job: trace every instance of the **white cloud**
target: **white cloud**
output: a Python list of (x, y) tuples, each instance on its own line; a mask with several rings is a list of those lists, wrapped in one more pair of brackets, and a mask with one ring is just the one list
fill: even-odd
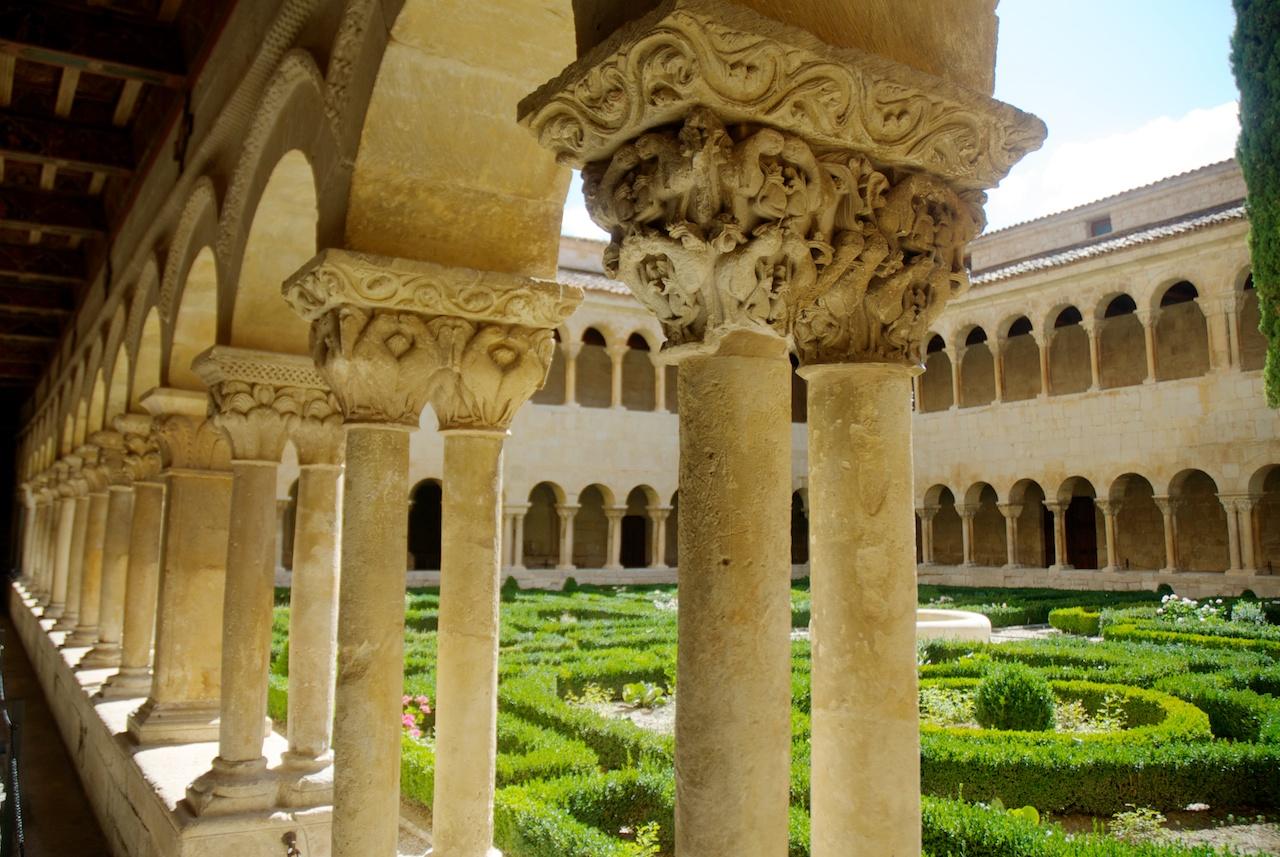
[(1180, 117), (1159, 117), (1130, 130), (1091, 139), (1054, 141), (1052, 126), (1047, 147), (1026, 157), (990, 195), (987, 211), (990, 229), (997, 229), (1079, 205), (1233, 156), (1238, 131), (1238, 104), (1233, 101), (1211, 108), (1193, 110)]
[[(1233, 156), (1238, 130), (1238, 104), (1233, 101), (1211, 108), (1194, 110), (1180, 117), (1158, 117), (1131, 130), (1084, 140), (1054, 140), (1051, 127), (1047, 148), (1027, 156), (991, 194), (987, 210), (990, 229), (996, 229), (1079, 205)], [(580, 177), (575, 171), (565, 206), (561, 233), (572, 236), (605, 239), (609, 236), (589, 219), (582, 197)]]

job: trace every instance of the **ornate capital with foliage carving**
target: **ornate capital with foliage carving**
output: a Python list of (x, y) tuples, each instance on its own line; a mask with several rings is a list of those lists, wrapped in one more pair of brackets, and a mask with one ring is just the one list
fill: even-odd
[(211, 399), (210, 413), (213, 421), (230, 439), (233, 458), (240, 460), (280, 462), (285, 445), (310, 405), (317, 399), (326, 400), (329, 395), (326, 385), (309, 357), (216, 346), (198, 355), (192, 366), (209, 387)]
[(182, 469), (224, 471), (230, 467), (230, 446), (226, 436), (208, 417), (208, 398), (205, 394), (169, 388), (156, 388), (143, 396), (140, 404), (153, 415), (152, 433), (157, 443), (163, 469)]
[(123, 438), (125, 450), (124, 463), (132, 482), (153, 480), (158, 474), (161, 468), (161, 461), (158, 446), (152, 433), (153, 421), (149, 415), (131, 413), (118, 415), (113, 421), (113, 427)]
[(422, 407), (430, 399), (444, 428), (506, 427), (516, 408), (542, 384), (550, 364), (552, 329), (581, 302), (582, 291), (552, 282), (329, 249), (315, 258), (285, 285), (285, 297), (299, 314), (312, 322), (312, 356), (336, 396), (346, 420), (417, 426)]
[(104, 430), (90, 434), (89, 440), (97, 450), (97, 462), (91, 469), (86, 463), (85, 472), (93, 471), (93, 475), (90, 479), (94, 491), (103, 491), (113, 485), (125, 485), (132, 481), (125, 462), (126, 450), (123, 436), (116, 431)]
[(582, 167), (587, 208), (612, 239), (605, 256), (605, 273), (623, 280), (659, 319), (675, 352), (713, 350), (728, 333), (745, 330), (792, 339), (802, 362), (920, 362), (924, 336), (949, 297), (965, 288), (964, 245), (983, 228), (984, 189), (995, 185), (1022, 156), (1040, 145), (1046, 129), (1036, 117), (885, 58), (823, 44), (811, 35), (722, 0), (667, 0), (596, 48), (520, 105), (521, 121), (566, 164)]

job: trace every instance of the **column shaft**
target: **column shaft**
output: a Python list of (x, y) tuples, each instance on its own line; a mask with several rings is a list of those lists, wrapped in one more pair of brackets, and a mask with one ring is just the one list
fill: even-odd
[(134, 489), (126, 484), (109, 487), (101, 565), (101, 582), (97, 645), (80, 662), (81, 667), (118, 667), (120, 660), (120, 647), (124, 615), (124, 605), (134, 500)]
[(606, 561), (605, 568), (609, 570), (622, 570), (621, 555), (621, 538), (622, 520), (625, 515), (625, 509), (617, 510), (606, 510), (608, 555)]
[(1096, 390), (1100, 388), (1099, 345), (1100, 331), (1097, 322), (1084, 327), (1087, 339), (1089, 353), (1091, 376), (1090, 390)]
[(1051, 341), (1051, 336), (1046, 335), (1042, 344), (1037, 342), (1040, 370), (1041, 389), (1040, 396), (1047, 397), (1051, 394), (1051, 377), (1050, 373), (1049, 360)]
[(807, 368), (810, 439), (810, 492), (813, 606), (811, 842), (813, 857), (875, 856), (880, 857), (917, 857), (921, 851), (919, 741), (915, 637), (916, 588), (912, 494), (910, 368), (880, 364), (838, 364)]
[(1232, 501), (1221, 501), (1225, 511), (1228, 531), (1229, 565), (1228, 570), (1232, 572), (1238, 572), (1242, 569), (1240, 544), (1240, 527), (1235, 505)]
[(389, 857), (396, 854), (398, 835), (405, 570), (409, 452), (409, 436), (405, 426), (348, 422), (347, 427), (342, 532), (337, 667), (333, 745), (335, 758), (332, 857)]
[(576, 405), (576, 359), (580, 346), (561, 343), (560, 347), (564, 362), (564, 393), (566, 405)]
[(90, 512), (90, 500), (88, 494), (79, 494), (74, 499), (75, 504), (73, 513), (66, 586), (66, 597), (62, 616), (54, 626), (54, 630), (65, 630), (74, 633), (80, 621), (80, 603), (83, 595), (82, 584), (86, 545), (86, 537)]
[(1104, 510), (1104, 531), (1106, 543), (1107, 568), (1113, 570), (1118, 569), (1117, 531), (1116, 526), (1116, 519), (1117, 511), (1109, 505)]
[(74, 497), (61, 497), (58, 501), (55, 562), (53, 570), (49, 608), (45, 613), (46, 618), (60, 618), (66, 610), (68, 593), (68, 579), (71, 556), (72, 533), (74, 524), (76, 501)]
[(1153, 315), (1142, 318), (1147, 369), (1147, 382), (1155, 382), (1157, 375), (1155, 329), (1155, 319)]
[(661, 412), (667, 410), (666, 399), (666, 369), (665, 364), (656, 360), (655, 356), (651, 352), (650, 357), (654, 370), (654, 411)]
[(574, 520), (579, 507), (575, 505), (570, 506), (558, 505), (556, 509), (559, 518), (560, 532), (559, 562), (557, 566), (558, 570), (574, 570), (573, 552), (574, 544)]
[(130, 531), (119, 671), (109, 678), (101, 693), (108, 698), (146, 695), (151, 687), (150, 661), (156, 614), (164, 518), (164, 485), (157, 481), (135, 482), (132, 525)]
[(88, 517), (84, 537), (84, 547), (82, 556), (78, 624), (66, 642), (71, 645), (92, 645), (97, 642), (104, 552), (108, 506), (108, 494), (106, 490), (90, 493), (88, 497)]
[(790, 456), (790, 365), (778, 342), (751, 353), (688, 357), (680, 364), (678, 394), (680, 420), (679, 589), (677, 678), (680, 696), (676, 719), (676, 852), (679, 857), (726, 854), (736, 857), (776, 857), (786, 852), (790, 742), (789, 584)]
[(1257, 573), (1256, 531), (1254, 525), (1254, 511), (1255, 501), (1251, 499), (1239, 500), (1238, 508), (1240, 519), (1241, 558), (1243, 569), (1250, 573)]
[(445, 432), (442, 565), (438, 641), (435, 793), (433, 804), (433, 850), (434, 857), (485, 857), (492, 852), (496, 740), (499, 595), (499, 520), (503, 434), (496, 432), (458, 432)]
[(513, 517), (512, 565), (514, 569), (524, 569), (523, 554), (524, 522), (526, 512), (522, 510), (515, 513)]

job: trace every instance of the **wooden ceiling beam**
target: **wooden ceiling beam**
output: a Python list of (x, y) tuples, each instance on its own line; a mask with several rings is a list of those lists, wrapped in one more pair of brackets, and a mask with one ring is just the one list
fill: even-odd
[(65, 7), (48, 1), (32, 3), (28, 0), (0, 0), (0, 52), (26, 60), (179, 90), (185, 85), (186, 71), (178, 34), (173, 26), (144, 18)]
[(71, 313), (73, 306), (73, 297), (67, 290), (53, 286), (19, 282), (11, 279), (0, 278), (0, 306), (13, 308), (12, 312), (20, 312), (53, 316), (65, 316)]
[(85, 197), (56, 193), (45, 193), (9, 187), (0, 187), (0, 227), (38, 230), (44, 233), (84, 237), (106, 235), (105, 221), (99, 197)]
[(8, 277), (27, 282), (57, 283), (77, 287), (81, 286), (85, 279), (84, 263), (81, 254), (75, 251), (53, 249), (38, 245), (0, 244), (0, 277)]
[(70, 310), (59, 308), (51, 308), (20, 304), (4, 303), (0, 302), (0, 315), (44, 317), (62, 319), (70, 315)]
[(0, 113), (0, 157), (43, 165), (116, 175), (128, 175), (137, 164), (128, 132), (119, 129), (85, 126), (65, 121)]
[(56, 344), (58, 337), (53, 335), (36, 334), (28, 333), (12, 333), (0, 331), (0, 343), (8, 342), (29, 343), (35, 343), (51, 345)]

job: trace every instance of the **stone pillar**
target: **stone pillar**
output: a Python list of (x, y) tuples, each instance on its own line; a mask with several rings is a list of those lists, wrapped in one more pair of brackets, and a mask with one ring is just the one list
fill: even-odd
[(162, 548), (162, 530), (164, 522), (164, 485), (159, 478), (161, 463), (158, 447), (151, 433), (152, 421), (148, 415), (128, 414), (117, 418), (114, 428), (124, 434), (127, 451), (126, 464), (133, 479), (134, 502), (129, 541), (119, 668), (104, 684), (100, 692), (107, 699), (146, 696), (152, 683), (150, 666)]
[(524, 528), (524, 519), (531, 505), (526, 503), (513, 506), (512, 570), (525, 570), (523, 550)]
[(623, 407), (622, 399), (623, 385), (623, 372), (625, 356), (629, 347), (624, 344), (610, 346), (606, 349), (611, 365), (611, 391), (610, 408), (619, 409)]
[(1228, 318), (1235, 314), (1230, 311), (1231, 296), (1227, 295), (1213, 299), (1200, 298), (1200, 303), (1205, 314), (1209, 341), (1210, 372), (1224, 372), (1229, 370), (1232, 365), (1232, 354), (1230, 330)]
[(661, 570), (669, 568), (665, 560), (666, 536), (666, 523), (672, 509), (668, 506), (650, 506), (647, 510), (650, 522), (650, 530), (649, 559), (647, 567), (652, 570)]
[(1038, 350), (1040, 373), (1040, 398), (1046, 398), (1051, 395), (1051, 378), (1049, 361), (1052, 337), (1052, 332), (1047, 332), (1036, 338)]
[(276, 493), (278, 466), (294, 423), (318, 401), (323, 407), (329, 396), (310, 358), (217, 346), (198, 355), (192, 367), (210, 389), (212, 422), (230, 441), (232, 482), (223, 603), (219, 749), (210, 769), (195, 780), (187, 790), (187, 803), (198, 816), (266, 809), (274, 801), (278, 784), (267, 772), (263, 746), (265, 731), (277, 538)]
[(940, 507), (933, 505), (924, 505), (917, 510), (917, 514), (921, 519), (922, 565), (936, 565), (934, 550), (934, 533), (933, 526), (935, 517)]
[(165, 488), (163, 554), (157, 595), (153, 680), (149, 697), (129, 719), (129, 733), (137, 743), (145, 744), (216, 740), (218, 733), (219, 700), (221, 683), (222, 617), (231, 498), (230, 451), (225, 437), (208, 418), (208, 394), (169, 388), (157, 388), (144, 395), (141, 404), (154, 416), (153, 431), (159, 446)]
[(1156, 363), (1155, 321), (1158, 311), (1145, 310), (1140, 308), (1136, 313), (1143, 328), (1147, 372), (1144, 382), (1148, 384), (1155, 383), (1157, 370)]
[(56, 480), (52, 474), (48, 479), (44, 493), (44, 514), (38, 550), (40, 557), (40, 598), (38, 603), (42, 609), (42, 616), (48, 618), (48, 610), (52, 597), (52, 587), (54, 574), (58, 524), (58, 518), (61, 510), (60, 501), (61, 497)]
[(962, 376), (961, 365), (965, 349), (965, 345), (961, 344), (955, 348), (955, 358), (951, 363), (951, 376), (953, 391), (953, 401), (951, 407), (953, 409), (961, 408)]
[[(588, 210), (613, 239), (605, 253), (605, 273), (623, 280), (665, 327), (668, 355), (679, 362), (679, 411), (681, 420), (680, 585), (675, 825), (677, 857), (777, 857), (787, 851), (789, 547), (785, 538), (790, 515), (790, 373), (785, 337), (793, 336), (808, 385), (814, 600), (812, 847), (813, 857), (918, 857), (921, 849), (911, 479), (910, 377), (922, 358), (923, 341), (950, 293), (964, 287), (963, 245), (978, 230), (977, 188), (990, 187), (1044, 135), (1041, 122), (971, 93), (958, 105), (941, 82), (886, 60), (834, 51), (740, 7), (689, 2), (660, 6), (520, 104), (521, 120), (566, 165), (583, 167)], [(951, 123), (915, 122), (902, 135), (882, 135), (883, 114), (867, 109), (881, 89), (896, 102), (909, 92), (935, 110), (964, 116), (966, 146), (959, 146)], [(748, 84), (733, 46), (750, 45), (751, 67), (771, 70)], [(751, 604), (751, 621), (736, 616), (730, 604)], [(697, 57), (670, 74), (670, 57)], [(597, 98), (599, 80), (609, 80), (607, 106)], [(809, 96), (817, 67), (823, 97)], [(652, 50), (652, 31), (661, 29), (663, 50)], [(663, 98), (651, 98), (655, 78), (662, 80)], [(975, 150), (981, 162), (948, 154)]]
[(1229, 556), (1228, 573), (1240, 573), (1243, 567), (1241, 559), (1241, 535), (1235, 498), (1221, 494), (1217, 494), (1224, 510), (1227, 524)]
[(36, 497), (34, 484), (31, 480), (27, 480), (21, 485), (24, 507), (21, 550), (19, 557), (20, 582), (29, 589), (33, 576), (33, 541), (36, 522)]
[(559, 545), (559, 561), (556, 567), (558, 570), (573, 571), (576, 567), (573, 560), (574, 536), (574, 521), (580, 506), (576, 504), (556, 504), (555, 509), (558, 515), (560, 544)]
[[(994, 401), (999, 404), (1004, 401), (1005, 379), (1004, 354), (1004, 341), (996, 340), (993, 350), (993, 367), (995, 392)], [(992, 346), (989, 339), (989, 348)]]
[(1177, 549), (1177, 536), (1176, 513), (1179, 501), (1166, 495), (1157, 495), (1152, 498), (1162, 513), (1164, 528), (1164, 537), (1166, 556), (1166, 567), (1160, 571), (1168, 573), (1178, 572), (1179, 568)]
[(1239, 326), (1241, 309), (1240, 302), (1243, 292), (1233, 291), (1223, 297), (1224, 310), (1226, 314), (1229, 349), (1229, 365), (1236, 367), (1241, 367), (1240, 334)]
[(621, 553), (621, 536), (622, 522), (627, 510), (625, 506), (614, 506), (603, 509), (607, 522), (607, 558), (604, 566), (606, 570), (617, 571), (622, 570)]
[(340, 578), (343, 495), (343, 432), (336, 397), (321, 404), (317, 399), (292, 429), (300, 467), (295, 513), (293, 563), (289, 639), (289, 698), (287, 731), (289, 746), (283, 757), (283, 774), (292, 778), (282, 793), (283, 802), (291, 807), (332, 803), (332, 777), (316, 776), (333, 761), (331, 752)]
[(101, 583), (97, 641), (95, 647), (80, 660), (80, 668), (119, 667), (121, 651), (120, 647), (124, 615), (124, 603), (132, 524), (134, 497), (131, 474), (126, 470), (122, 454), (118, 474), (109, 474), (108, 496), (101, 564)]
[(565, 399), (564, 404), (575, 407), (579, 406), (576, 397), (576, 359), (581, 350), (581, 343), (560, 342), (559, 347), (565, 362), (564, 391)]
[[(321, 253), (285, 284), (285, 298), (312, 326), (313, 354), (340, 407), (346, 426), (346, 467), (333, 747), (335, 762), (332, 857), (389, 857), (396, 853), (398, 836), (404, 595), (409, 453), (408, 438), (429, 395), (446, 436), (437, 700), (436, 794), (433, 809), (433, 852), (441, 857), (466, 857), (491, 851), (493, 775), (495, 761), (500, 463), (501, 436), (517, 408), (545, 379), (554, 347), (553, 330), (582, 299), (580, 290), (525, 278), (330, 249)], [(473, 309), (482, 295), (486, 312)]]
[(961, 518), (962, 554), (962, 566), (976, 566), (974, 546), (974, 519), (980, 508), (980, 504), (959, 504), (955, 507)]
[(1114, 572), (1119, 570), (1117, 536), (1117, 516), (1120, 509), (1120, 502), (1106, 499), (1095, 499), (1095, 506), (1103, 513), (1104, 519), (1105, 547), (1107, 560), (1104, 570)]
[(654, 411), (663, 412), (667, 410), (666, 397), (666, 363), (659, 359), (657, 353), (650, 352), (650, 359), (653, 366), (654, 376)]
[(1042, 503), (1053, 515), (1055, 554), (1055, 561), (1050, 570), (1070, 570), (1074, 567), (1068, 562), (1066, 543), (1065, 514), (1068, 504), (1063, 502), (1046, 500)]
[[(109, 506), (111, 485), (124, 486), (128, 479), (123, 464), (124, 449), (122, 436), (113, 431), (98, 431), (89, 436), (91, 443), (98, 451), (97, 465), (84, 471), (90, 487), (88, 515), (81, 566), (81, 590), (78, 625), (67, 639), (67, 645), (94, 646), (98, 640)], [(125, 506), (118, 508), (117, 515), (128, 512), (127, 500)], [(120, 523), (123, 527), (127, 523), (121, 519)]]
[(1262, 495), (1246, 495), (1236, 499), (1236, 510), (1239, 517), (1241, 533), (1241, 561), (1243, 573), (1258, 574), (1257, 558), (1261, 551), (1258, 541), (1258, 532), (1256, 524), (1254, 511)]
[(1091, 377), (1091, 382), (1088, 390), (1092, 392), (1100, 389), (1099, 344), (1100, 324), (1091, 317), (1084, 317), (1080, 324), (1086, 334), (1089, 354)]
[(48, 584), (45, 559), (47, 553), (48, 521), (51, 501), (46, 478), (42, 475), (35, 480), (34, 499), (34, 511), (32, 534), (26, 563), (29, 567), (29, 592), (35, 600), (40, 605), (48, 592)]
[(1019, 518), (1023, 508), (1022, 504), (1012, 503), (1001, 503), (997, 505), (1005, 520), (1007, 560), (1005, 567), (1012, 569), (1022, 567), (1018, 555), (1018, 526)]
[[(69, 568), (71, 561), (72, 534), (75, 520), (75, 490), (65, 475), (68, 467), (64, 464), (62, 472), (65, 478), (58, 485), (56, 541), (55, 556), (51, 587), (51, 598), (47, 609), (44, 614), (45, 618), (61, 619), (67, 609)], [(55, 623), (54, 629), (61, 629), (63, 623)]]

